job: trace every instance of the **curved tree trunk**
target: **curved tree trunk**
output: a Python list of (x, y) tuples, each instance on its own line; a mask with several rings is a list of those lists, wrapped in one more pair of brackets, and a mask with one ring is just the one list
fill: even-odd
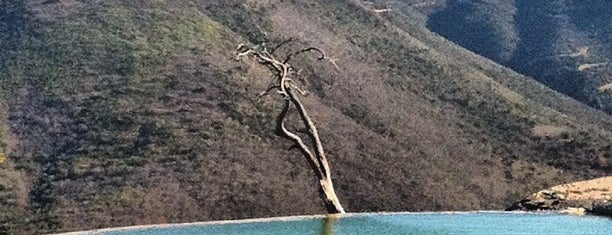
[(319, 168), (314, 170), (319, 172), (320, 190), (321, 196), (329, 213), (345, 213), (345, 212), (336, 195), (331, 177), (331, 170), (323, 149), (323, 146), (316, 127), (300, 100), (293, 92), (291, 89), (288, 89), (288, 94), (291, 101), (297, 108), (299, 113), (312, 140), (315, 145), (316, 158)]
[[(259, 47), (248, 48), (243, 45), (238, 47), (239, 52), (237, 58), (244, 56), (253, 55), (259, 63), (265, 65), (274, 72), (275, 84), (260, 95), (266, 95), (270, 90), (275, 90), (285, 98), (285, 104), (283, 109), (277, 120), (277, 126), (278, 132), (288, 139), (292, 140), (305, 156), (319, 181), (319, 189), (321, 197), (329, 214), (346, 213), (340, 202), (335, 192), (331, 176), (331, 171), (316, 126), (299, 97), (305, 93), (288, 77), (291, 71), (296, 71), (289, 65), (289, 61), (295, 56), (304, 52), (315, 51), (321, 53), (319, 60), (328, 59), (337, 70), (338, 68), (334, 61), (326, 57), (320, 49), (311, 47), (288, 54), (282, 62), (274, 58), (272, 54), (279, 46), (275, 47), (272, 52), (268, 52), (267, 48), (260, 49)], [(312, 146), (308, 146), (299, 135), (287, 129), (285, 123), (289, 109), (292, 104), (295, 106), (307, 131)], [(279, 45), (285, 44), (290, 41), (285, 41)], [(295, 94), (296, 90), (299, 94)]]

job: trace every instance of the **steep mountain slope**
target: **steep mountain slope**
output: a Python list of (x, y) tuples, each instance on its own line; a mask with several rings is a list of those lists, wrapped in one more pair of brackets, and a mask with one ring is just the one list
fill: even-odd
[(612, 66), (610, 62), (612, 55), (612, 19), (608, 16), (612, 9), (612, 2), (608, 1), (589, 0), (585, 1), (573, 0), (536, 1), (523, 0), (503, 1), (494, 0), (473, 1), (450, 0), (437, 5), (438, 11), (431, 12), (428, 24), (430, 29), (467, 48), (527, 75), (535, 78), (552, 88), (589, 105), (612, 113), (612, 91), (602, 88), (612, 82)]
[(338, 194), (348, 211), (380, 211), (501, 209), (536, 189), (569, 181), (607, 175), (612, 169), (612, 118), (567, 98), (523, 76), (446, 42), (425, 29), (424, 16), (408, 8), (389, 14), (372, 12), (372, 6), (355, 1), (314, 1), (302, 2), (274, 1), (141, 1), (99, 0), (23, 1), (11, 0), (2, 2), (0, 25), (2, 51), (1, 61), (0, 149), (7, 159), (0, 164), (0, 175), (11, 178), (0, 182), (0, 193), (9, 199), (0, 201), (0, 232), (40, 233), (137, 224), (271, 216), (323, 212), (309, 167), (288, 141), (274, 134), (274, 122), (282, 102), (276, 96), (256, 97), (268, 84), (269, 72), (252, 61), (234, 61), (234, 50), (239, 43), (278, 42), (292, 37), (298, 41), (284, 50), (314, 45), (322, 48), (338, 63), (340, 70), (304, 55), (294, 62), (311, 94), (304, 99), (318, 125), (329, 154)]

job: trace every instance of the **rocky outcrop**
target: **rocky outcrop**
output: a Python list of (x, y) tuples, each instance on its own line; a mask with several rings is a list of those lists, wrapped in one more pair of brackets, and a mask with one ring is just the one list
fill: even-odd
[(608, 216), (612, 216), (612, 177), (605, 177), (596, 179), (560, 185), (534, 193), (526, 198), (515, 203), (505, 210), (524, 210), (528, 211), (543, 210), (558, 210), (565, 213), (580, 215), (585, 213)]
[(597, 202), (593, 203), (593, 206), (589, 212), (594, 214), (607, 216), (612, 217), (612, 201), (599, 201), (601, 202)]
[(565, 200), (565, 195), (559, 192), (552, 190), (543, 190), (534, 194), (533, 194), (526, 198), (520, 201), (516, 202), (510, 207), (505, 210), (557, 210), (561, 208), (560, 205), (563, 200)]

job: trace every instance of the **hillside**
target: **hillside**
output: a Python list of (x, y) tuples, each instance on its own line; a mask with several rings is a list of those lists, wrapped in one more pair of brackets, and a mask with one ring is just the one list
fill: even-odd
[(533, 77), (552, 88), (591, 106), (612, 114), (612, 92), (601, 89), (612, 82), (612, 66), (610, 62), (612, 57), (611, 30), (612, 20), (609, 16), (612, 9), (612, 1), (586, 0), (564, 0), (542, 1), (518, 0), (510, 1), (488, 0), (480, 1), (444, 0), (423, 0), (413, 5), (435, 2), (435, 7), (421, 9), (422, 12), (428, 13), (428, 28), (444, 36), (462, 46), (504, 65), (508, 66), (521, 73)]
[(0, 165), (0, 233), (44, 233), (143, 224), (324, 213), (309, 167), (290, 142), (274, 134), (275, 120), (283, 103), (278, 96), (256, 97), (268, 85), (270, 72), (251, 61), (235, 61), (234, 52), (239, 43), (271, 45), (292, 37), (297, 41), (287, 49), (318, 46), (336, 61), (340, 69), (305, 55), (294, 62), (311, 94), (303, 98), (317, 124), (329, 156), (338, 195), (348, 212), (500, 209), (534, 191), (557, 184), (602, 176), (612, 173), (612, 118), (493, 62), (459, 47), (427, 30), (426, 17), (408, 6), (398, 5), (395, 11), (376, 14), (372, 5), (354, 1), (272, 1), (229, 0), (220, 2), (199, 0), (158, 1), (86, 0), (9, 0), (0, 2), (0, 154), (6, 156)]

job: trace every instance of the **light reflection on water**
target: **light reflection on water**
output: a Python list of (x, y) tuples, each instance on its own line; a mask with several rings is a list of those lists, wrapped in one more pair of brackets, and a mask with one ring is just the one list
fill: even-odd
[(344, 216), (289, 218), (266, 221), (251, 221), (243, 223), (210, 223), (151, 228), (134, 229), (130, 230), (126, 229), (102, 232), (96, 232), (92, 234), (117, 235), (132, 235), (149, 234), (154, 235), (181, 234), (232, 235), (236, 234), (261, 235), (275, 234), (282, 235), (300, 234), (327, 235), (362, 234), (503, 234), (533, 234), (578, 235), (582, 234), (603, 235), (612, 234), (612, 218), (590, 216), (580, 217), (551, 213), (523, 213), (481, 212), (479, 213), (407, 213), (385, 214), (351, 214)]

